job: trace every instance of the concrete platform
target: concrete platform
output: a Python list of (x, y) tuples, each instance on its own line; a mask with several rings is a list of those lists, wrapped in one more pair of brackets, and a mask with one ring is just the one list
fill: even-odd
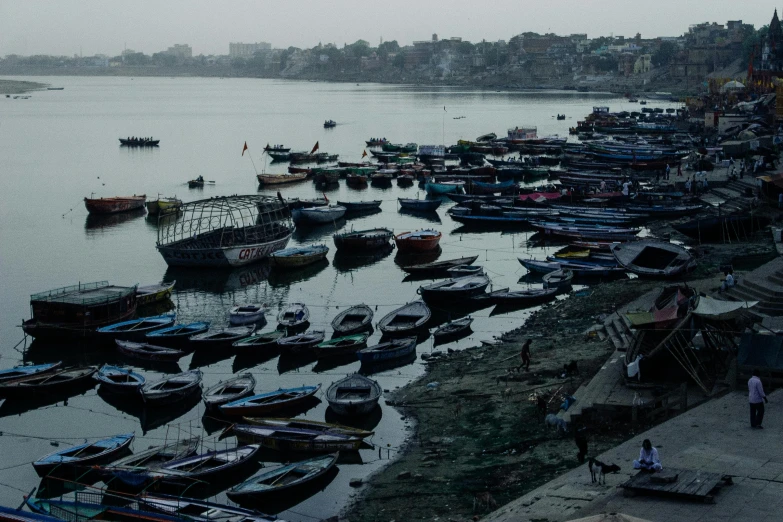
[[(762, 431), (750, 428), (746, 391), (739, 391), (708, 402), (634, 437), (628, 441), (597, 457), (601, 462), (620, 465), (621, 473), (607, 475), (607, 486), (592, 484), (586, 464), (562, 475), (545, 485), (489, 514), (484, 520), (499, 522), (521, 521), (560, 522), (602, 513), (617, 512), (656, 522), (770, 522), (783, 520), (783, 455), (780, 451), (780, 434), (783, 429), (783, 391), (771, 393)], [(641, 442), (648, 437), (659, 450), (663, 466), (732, 476), (734, 485), (723, 488), (714, 495), (714, 504), (697, 503), (685, 500), (665, 499), (646, 496), (626, 497), (618, 487), (636, 474), (631, 465), (633, 459), (638, 458)]]

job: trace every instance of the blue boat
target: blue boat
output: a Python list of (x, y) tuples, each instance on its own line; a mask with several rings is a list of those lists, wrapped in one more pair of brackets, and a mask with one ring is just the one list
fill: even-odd
[(610, 267), (597, 265), (577, 264), (572, 261), (566, 262), (538, 261), (540, 260), (518, 258), (520, 263), (531, 272), (541, 274), (547, 274), (555, 271), (568, 269), (572, 271), (575, 277), (604, 277), (622, 275), (626, 270), (621, 267)]
[(130, 369), (106, 364), (97, 372), (92, 377), (101, 384), (101, 389), (119, 395), (134, 395), (139, 393), (146, 381), (145, 377), (138, 373), (134, 372)]
[(20, 509), (16, 509), (3, 506), (0, 506), (0, 520), (11, 520), (19, 522), (62, 522), (60, 519), (47, 515), (36, 513), (27, 512)]
[(406, 337), (378, 344), (364, 349), (357, 352), (358, 359), (364, 364), (369, 364), (387, 360), (403, 358), (416, 351), (417, 337)]
[(102, 337), (114, 340), (137, 341), (143, 341), (147, 333), (164, 328), (168, 327), (173, 325), (176, 319), (176, 314), (165, 314), (163, 315), (140, 318), (121, 322), (109, 325), (96, 330), (97, 334)]
[(221, 405), (220, 409), (223, 414), (243, 416), (264, 415), (281, 410), (291, 408), (309, 400), (312, 397), (320, 390), (321, 384), (314, 386), (304, 386), (296, 388), (280, 389), (274, 391), (258, 394)]
[(437, 183), (428, 181), (425, 185), (425, 190), (427, 194), (439, 195), (457, 192), (461, 191), (464, 187), (465, 183), (464, 181), (452, 181)]
[(60, 468), (69, 468), (75, 466), (85, 467), (112, 461), (122, 452), (126, 450), (134, 439), (134, 433), (128, 433), (88, 443), (72, 446), (49, 454), (33, 462), (33, 466), (39, 476), (43, 477), (51, 474)]
[(33, 513), (27, 515), (42, 517), (29, 520), (64, 520), (60, 518), (52, 518), (52, 512), (60, 516), (67, 514), (70, 520), (84, 521), (89, 520), (138, 520), (148, 522), (175, 522), (185, 520), (185, 518), (156, 512), (149, 510), (140, 510), (127, 506), (118, 506), (100, 502), (101, 495), (77, 495), (78, 500), (73, 501), (54, 499), (43, 499), (29, 496), (25, 501), (27, 506)]
[(472, 181), (471, 192), (475, 194), (492, 194), (507, 191), (517, 187), (516, 180), (515, 182), (513, 179), (497, 183), (491, 183), (475, 181)]
[(322, 244), (299, 247), (293, 247), (277, 251), (269, 255), (269, 261), (272, 266), (284, 268), (294, 268), (306, 266), (315, 263), (324, 259), (329, 251), (329, 248), (325, 245)]
[(442, 204), (442, 200), (438, 199), (430, 200), (411, 199), (403, 198), (397, 198), (401, 208), (417, 211), (434, 211)]
[(62, 361), (38, 365), (21, 366), (0, 370), (0, 383), (20, 378), (38, 374), (42, 374), (54, 371), (62, 366)]
[(198, 334), (205, 333), (209, 328), (209, 322), (195, 322), (187, 324), (181, 325), (176, 325), (146, 333), (146, 340), (152, 344), (171, 344), (184, 343), (188, 341), (190, 336)]

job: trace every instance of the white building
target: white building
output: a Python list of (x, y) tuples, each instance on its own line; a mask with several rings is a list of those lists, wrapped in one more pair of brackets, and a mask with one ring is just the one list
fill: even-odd
[(248, 43), (237, 42), (239, 43), (229, 43), (229, 56), (232, 58), (243, 58), (252, 57), (256, 52), (271, 51), (271, 44), (266, 42)]
[(192, 49), (189, 45), (185, 44), (175, 44), (167, 49), (165, 52), (167, 54), (182, 59), (192, 58)]

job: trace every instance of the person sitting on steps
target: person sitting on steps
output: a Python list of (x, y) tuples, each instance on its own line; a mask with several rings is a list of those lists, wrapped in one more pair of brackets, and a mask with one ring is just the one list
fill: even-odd
[(639, 459), (634, 461), (633, 464), (634, 469), (649, 471), (661, 471), (662, 469), (657, 449), (653, 447), (649, 439), (644, 439), (642, 447), (640, 451)]

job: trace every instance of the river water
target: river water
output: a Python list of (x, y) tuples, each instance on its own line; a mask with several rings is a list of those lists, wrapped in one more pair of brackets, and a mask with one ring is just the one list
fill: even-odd
[[(0, 290), (0, 368), (24, 361), (42, 362), (56, 360), (96, 364), (112, 360), (112, 353), (85, 353), (72, 347), (22, 344), (21, 320), (29, 317), (29, 294), (79, 282), (107, 280), (115, 284), (148, 284), (177, 278), (173, 301), (180, 321), (205, 320), (224, 326), (229, 306), (238, 302), (267, 302), (276, 311), (287, 302), (300, 301), (310, 306), (312, 328), (328, 330), (331, 319), (347, 306), (364, 302), (376, 309), (375, 321), (400, 304), (416, 299), (419, 282), (402, 282), (405, 275), (395, 262), (396, 251), (360, 261), (334, 258), (333, 226), (297, 231), (289, 246), (322, 242), (330, 246), (329, 261), (291, 274), (271, 271), (263, 264), (229, 272), (170, 270), (155, 249), (157, 223), (135, 213), (100, 220), (88, 219), (83, 197), (138, 194), (176, 196), (188, 201), (214, 196), (259, 193), (255, 171), (283, 172), (286, 166), (268, 165), (260, 152), (266, 143), (282, 143), (301, 151), (319, 143), (320, 150), (339, 154), (343, 161), (359, 161), (367, 138), (384, 136), (395, 142), (452, 143), (490, 132), (503, 136), (508, 127), (536, 125), (540, 135), (563, 134), (597, 104), (630, 111), (634, 106), (615, 96), (569, 92), (484, 92), (450, 88), (314, 83), (248, 79), (55, 77), (33, 78), (65, 90), (34, 92), (29, 100), (0, 98)], [(0, 505), (15, 506), (39, 482), (30, 462), (56, 448), (94, 438), (135, 431), (137, 450), (188, 432), (206, 437), (205, 447), (225, 447), (226, 442), (214, 442), (222, 425), (204, 416), (202, 403), (173, 409), (168, 416), (153, 418), (135, 409), (113, 407), (93, 390), (58, 403), (20, 409), (7, 403), (0, 411)], [(330, 200), (383, 200), (381, 213), (336, 223), (341, 230), (386, 226), (398, 232), (431, 226), (443, 232), (441, 259), (478, 254), (496, 288), (526, 286), (518, 256), (543, 258), (556, 248), (528, 246), (530, 232), (468, 231), (444, 214), (452, 202), (444, 203), (431, 221), (398, 212), (396, 197), (425, 196), (417, 187), (354, 190), (342, 184), (326, 193)], [(359, 458), (347, 459), (321, 492), (293, 506), (293, 501), (269, 508), (285, 519), (309, 521), (335, 515), (354, 494), (348, 480), (375, 472), (403, 445), (411, 427), (395, 410), (383, 404), (378, 412), (362, 424), (376, 430), (372, 442), (385, 450), (363, 449)], [(257, 391), (320, 383), (325, 386), (360, 368), (356, 362), (330, 369), (309, 361), (296, 367), (278, 359), (241, 361), (228, 352), (206, 356), (188, 356), (180, 361), (180, 369), (202, 368), (205, 388), (240, 371), (251, 371), (258, 380)], [(473, 335), (437, 349), (468, 347), (521, 325), (529, 310), (491, 316), (492, 308), (474, 312)], [(419, 361), (374, 375), (386, 391), (400, 387), (425, 371)], [(121, 149), (117, 137), (152, 136), (162, 141), (158, 149)], [(285, 197), (315, 197), (320, 194), (311, 182), (281, 188)], [(317, 420), (334, 420), (324, 399), (302, 415)], [(216, 183), (201, 190), (189, 190), (185, 182), (199, 175)], [(418, 354), (434, 350), (431, 336), (418, 344)], [(326, 118), (338, 121), (336, 129), (322, 129)], [(150, 380), (161, 374), (138, 368)], [(559, 112), (567, 115), (565, 122), (554, 119)], [(240, 155), (246, 141), (250, 152)]]

